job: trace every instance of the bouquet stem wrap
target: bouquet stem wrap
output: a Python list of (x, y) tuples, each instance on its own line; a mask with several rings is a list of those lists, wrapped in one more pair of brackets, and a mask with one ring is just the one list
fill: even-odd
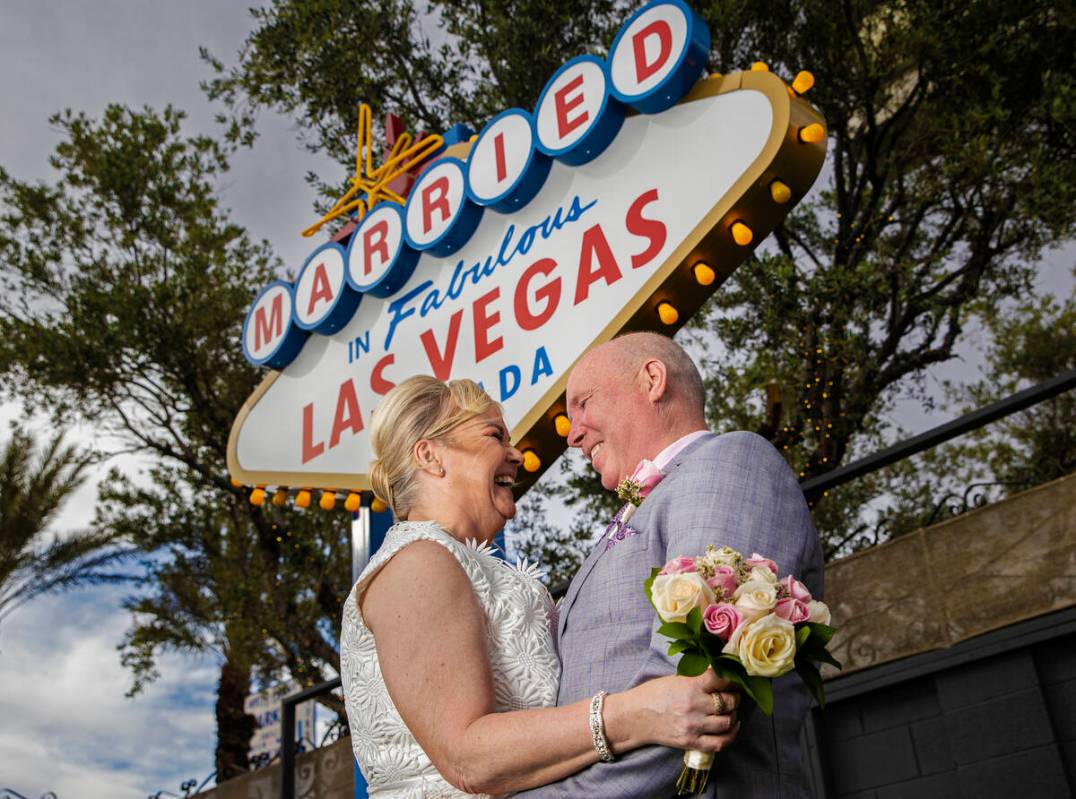
[(705, 789), (714, 760), (714, 754), (695, 750), (688, 750), (684, 752), (683, 766), (676, 782), (677, 791), (679, 795), (694, 795), (702, 793)]

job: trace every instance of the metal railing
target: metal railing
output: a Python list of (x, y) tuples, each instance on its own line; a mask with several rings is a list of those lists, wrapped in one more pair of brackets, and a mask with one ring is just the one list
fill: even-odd
[[(808, 499), (816, 498), (825, 491), (871, 473), (1066, 392), (1076, 387), (1076, 370), (1072, 370), (1050, 380), (1019, 392), (846, 465), (801, 482), (801, 488)], [(281, 768), (281, 799), (295, 799), (295, 758), (297, 751), (295, 736), (295, 708), (301, 702), (316, 698), (341, 687), (341, 681), (339, 677), (282, 699)], [(552, 587), (550, 591), (555, 598), (566, 593), (569, 583), (565, 582)], [(967, 492), (965, 492), (964, 509), (969, 507)], [(940, 511), (936, 508), (931, 519)]]

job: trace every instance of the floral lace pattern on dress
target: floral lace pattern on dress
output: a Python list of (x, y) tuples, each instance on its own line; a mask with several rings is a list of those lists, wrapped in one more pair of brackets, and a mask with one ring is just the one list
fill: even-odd
[(488, 545), (464, 544), (451, 537), (436, 522), (400, 522), (390, 529), (383, 544), (367, 566), (344, 604), (341, 640), (341, 676), (354, 753), (367, 782), (370, 795), (388, 799), (451, 798), (475, 796), (458, 791), (439, 774), (406, 726), (390, 698), (381, 673), (372, 634), (365, 625), (358, 610), (358, 601), (375, 574), (403, 547), (420, 539), (440, 543), (453, 554), (468, 576), (487, 621), (487, 646), (494, 682), (496, 711), (505, 711), (556, 705), (560, 668), (553, 641), (557, 625), (557, 610), (544, 586), (538, 581), (536, 567), (525, 562), (512, 566), (494, 556)]

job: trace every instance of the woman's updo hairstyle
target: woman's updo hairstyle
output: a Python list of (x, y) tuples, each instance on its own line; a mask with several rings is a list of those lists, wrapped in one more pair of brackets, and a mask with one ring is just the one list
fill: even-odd
[(371, 425), (371, 442), (375, 457), (370, 468), (372, 487), (376, 496), (390, 506), (397, 519), (406, 519), (414, 502), (415, 475), (419, 466), (413, 456), (414, 447), (421, 439), (434, 440), (442, 438), (460, 425), (498, 405), (473, 380), (461, 379), (444, 382), (428, 376), (414, 376), (403, 381), (388, 393), (373, 413)]

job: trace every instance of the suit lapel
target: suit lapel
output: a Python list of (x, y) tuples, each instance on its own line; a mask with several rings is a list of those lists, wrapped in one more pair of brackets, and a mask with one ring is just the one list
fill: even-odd
[[(580, 589), (601, 556), (606, 550), (607, 545), (606, 541), (610, 525), (606, 525), (595, 543), (593, 548), (573, 578), (560, 609), (558, 624), (558, 639), (563, 636), (567, 616), (578, 594)], [(615, 515), (614, 520), (618, 519), (623, 512), (625, 505)]]
[[(586, 580), (601, 556), (606, 550), (606, 540), (608, 529), (608, 524), (591, 551), (572, 580), (560, 608), (558, 627), (558, 639), (563, 637), (566, 621), (571, 609), (574, 604), (583, 584)], [(711, 433), (705, 436), (701, 436), (683, 449), (663, 470), (667, 479), (696, 449), (716, 436)], [(623, 506), (614, 518), (618, 520), (623, 511)], [(653, 490), (660, 491), (664, 480)], [(642, 512), (645, 507), (645, 501), (638, 512)]]

